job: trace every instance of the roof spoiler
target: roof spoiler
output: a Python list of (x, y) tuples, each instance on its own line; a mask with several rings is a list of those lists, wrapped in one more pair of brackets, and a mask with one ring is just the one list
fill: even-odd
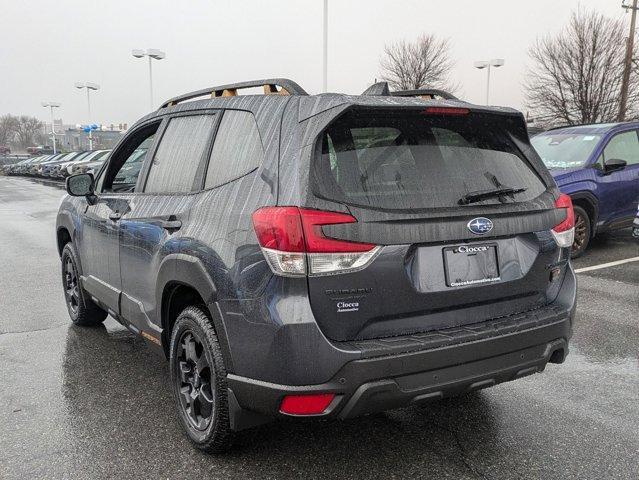
[(421, 98), (427, 100), (435, 99), (454, 100), (459, 100), (454, 95), (446, 91), (439, 89), (426, 89), (404, 90), (391, 92), (387, 82), (377, 82), (365, 90), (361, 95), (372, 96), (385, 96), (412, 97)]
[(425, 99), (427, 100), (440, 98), (446, 100), (459, 100), (454, 95), (446, 91), (438, 89), (417, 89), (413, 90), (407, 90), (391, 92), (391, 96), (406, 97), (415, 97)]
[(238, 95), (238, 90), (259, 87), (263, 87), (264, 95), (308, 95), (308, 93), (294, 81), (284, 78), (276, 78), (272, 79), (268, 79), (249, 81), (223, 85), (206, 88), (174, 97), (164, 102), (159, 108), (163, 108), (176, 105), (185, 101), (207, 96), (211, 98), (222, 97), (232, 97)]

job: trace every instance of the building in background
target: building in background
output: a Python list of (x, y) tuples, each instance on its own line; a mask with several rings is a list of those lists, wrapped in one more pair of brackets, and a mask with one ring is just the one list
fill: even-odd
[[(57, 148), (63, 151), (89, 150), (89, 134), (83, 131), (82, 126), (74, 124), (64, 124), (61, 119), (54, 119), (54, 125), (56, 134)], [(99, 125), (98, 129), (92, 132), (93, 149), (109, 149), (114, 147), (128, 127), (126, 123), (117, 124)], [(51, 123), (43, 123), (42, 133), (47, 145), (51, 145)]]

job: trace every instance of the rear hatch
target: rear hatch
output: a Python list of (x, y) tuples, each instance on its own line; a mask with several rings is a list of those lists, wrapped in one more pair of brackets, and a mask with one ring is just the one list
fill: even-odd
[(464, 108), (426, 107), (419, 109), (349, 109), (333, 121), (319, 137), (311, 165), (310, 183), (314, 198), (323, 210), (347, 211), (357, 220), (320, 226), (323, 237), (376, 245), (375, 255), (345, 273), (337, 271), (309, 275), (308, 282), (312, 309), (321, 329), (330, 339), (341, 340), (387, 337), (461, 326), (537, 308), (553, 301), (556, 291), (549, 271), (566, 261), (549, 231), (566, 217), (565, 211), (555, 207), (552, 181), (536, 160), (528, 157), (528, 140), (522, 118), (511, 114), (470, 111)]

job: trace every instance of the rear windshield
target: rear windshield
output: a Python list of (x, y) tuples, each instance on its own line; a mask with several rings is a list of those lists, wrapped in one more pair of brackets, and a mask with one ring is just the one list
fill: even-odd
[(427, 115), (417, 112), (396, 113), (385, 111), (381, 113), (351, 111), (341, 117), (327, 128), (322, 137), (321, 154), (313, 164), (316, 193), (322, 197), (350, 204), (383, 209), (422, 209), (452, 207), (460, 204), (464, 195), (506, 188), (523, 190), (513, 195), (480, 199), (472, 203), (483, 204), (510, 203), (531, 200), (545, 191), (546, 187), (514, 144), (507, 131), (507, 118), (471, 113), (464, 115)]

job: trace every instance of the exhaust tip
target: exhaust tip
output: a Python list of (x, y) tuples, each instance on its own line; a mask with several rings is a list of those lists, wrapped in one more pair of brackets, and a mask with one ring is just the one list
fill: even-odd
[(565, 359), (566, 359), (567, 353), (563, 347), (556, 349), (552, 352), (552, 353), (550, 357), (549, 362), (555, 364), (560, 364), (564, 363)]

